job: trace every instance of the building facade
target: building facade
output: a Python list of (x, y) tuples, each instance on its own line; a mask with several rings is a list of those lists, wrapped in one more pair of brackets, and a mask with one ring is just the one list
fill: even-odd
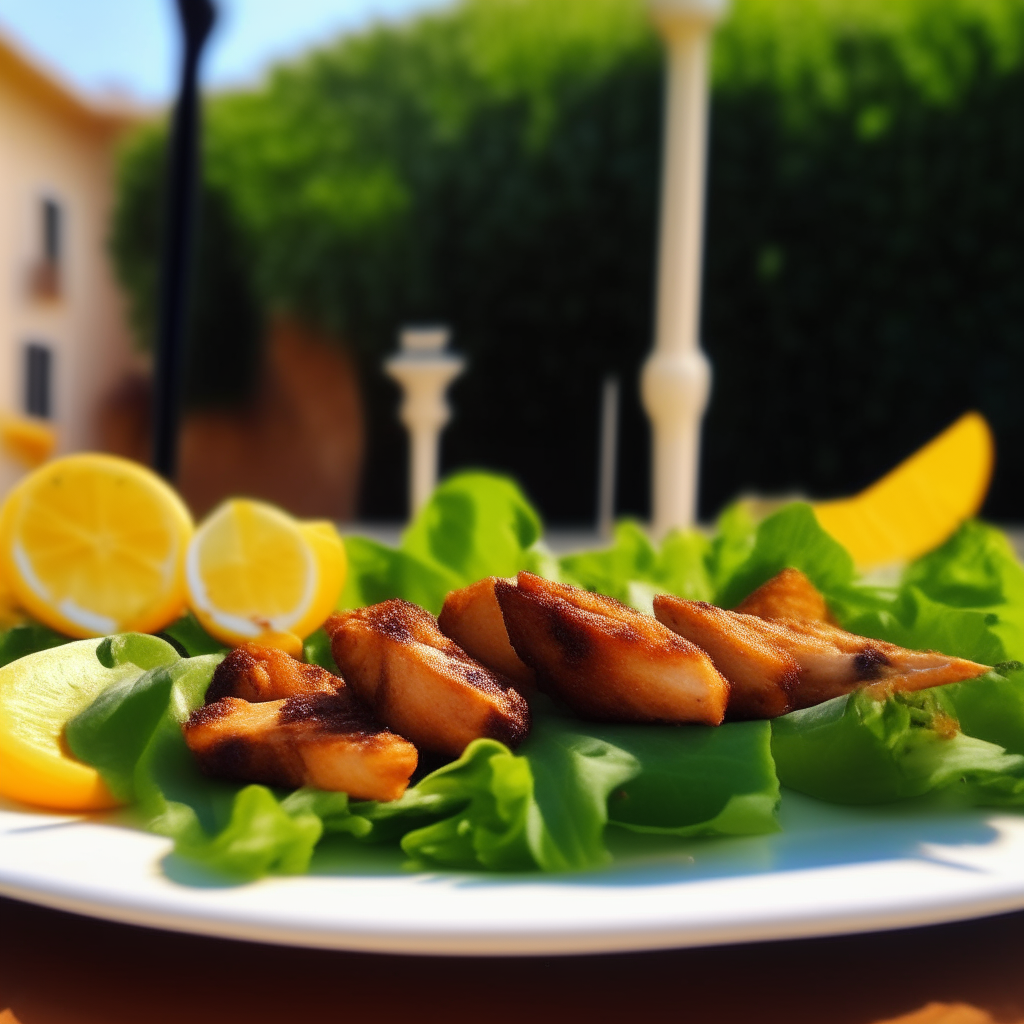
[(0, 492), (5, 492), (32, 461), (32, 447), (18, 444), (27, 435), (52, 439), (56, 454), (98, 447), (98, 414), (104, 398), (135, 362), (123, 300), (112, 274), (106, 243), (114, 190), (114, 161), (117, 139), (134, 119), (128, 114), (97, 109), (37, 66), (0, 37)]

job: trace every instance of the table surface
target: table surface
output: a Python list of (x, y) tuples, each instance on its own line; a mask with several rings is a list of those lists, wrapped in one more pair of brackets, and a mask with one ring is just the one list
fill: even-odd
[(1002, 1022), (1024, 1021), (1024, 912), (951, 925), (843, 937), (611, 956), (478, 959), (386, 956), (307, 950), (210, 939), (114, 924), (0, 899), (0, 1010), (10, 1007), (20, 1024), (213, 1024), (355, 1020), (377, 1024), (467, 1021), (479, 1017), (490, 1024), (584, 1021), (596, 1024), (648, 1019), (713, 1024), (862, 1024), (899, 1017), (932, 1002), (971, 1004)]

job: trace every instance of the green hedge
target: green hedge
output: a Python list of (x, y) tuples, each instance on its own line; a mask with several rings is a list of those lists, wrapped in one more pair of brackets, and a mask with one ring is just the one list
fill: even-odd
[[(343, 337), (361, 355), (372, 422), (363, 514), (398, 517), (404, 506), (404, 446), (394, 415), (396, 395), (378, 367), (404, 321), (450, 321), (471, 368), (453, 391), (456, 416), (444, 439), (447, 466), (481, 464), (515, 473), (551, 520), (579, 521), (593, 514), (598, 390), (604, 374), (617, 371), (625, 382), (620, 510), (644, 513), (647, 489), (647, 434), (634, 383), (650, 344), (660, 139), (661, 55), (640, 3), (628, 0), (471, 0), (449, 11), (355, 36), (278, 71), (256, 92), (218, 98), (208, 103), (203, 232), (193, 323), (190, 401), (243, 398), (256, 363), (262, 314), (278, 308), (298, 312)], [(995, 425), (1003, 457), (989, 512), (1019, 519), (1024, 488), (1010, 468), (1024, 432), (1016, 381), (1024, 379), (1024, 0), (739, 0), (718, 35), (715, 53), (703, 337), (715, 368), (715, 387), (706, 427), (702, 498), (705, 515), (742, 489), (835, 494), (862, 485), (970, 406), (983, 409)], [(112, 248), (140, 327), (151, 322), (161, 136), (149, 130), (125, 151)]]

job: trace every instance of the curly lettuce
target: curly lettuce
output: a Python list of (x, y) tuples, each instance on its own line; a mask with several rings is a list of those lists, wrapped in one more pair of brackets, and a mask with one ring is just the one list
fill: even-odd
[[(768, 723), (743, 723), (715, 729), (696, 727), (593, 726), (561, 717), (545, 705), (538, 706), (532, 735), (516, 753), (494, 740), (477, 740), (456, 760), (428, 774), (394, 803), (352, 802), (343, 794), (304, 789), (287, 795), (259, 785), (239, 785), (204, 778), (184, 741), (180, 724), (201, 704), (220, 655), (179, 658), (169, 646), (152, 638), (141, 638), (161, 645), (159, 662), (113, 684), (68, 725), (67, 739), (74, 754), (97, 768), (115, 793), (135, 803), (151, 829), (174, 839), (177, 854), (238, 879), (305, 871), (322, 836), (343, 833), (365, 842), (399, 843), (411, 862), (422, 866), (509, 871), (565, 871), (600, 867), (610, 860), (604, 834), (608, 823), (633, 830), (690, 835), (733, 835), (774, 831), (778, 786), (770, 757)], [(103, 650), (124, 662), (139, 657), (137, 638), (114, 638)]]
[(1008, 753), (1003, 747), (963, 733), (955, 717), (955, 705), (943, 687), (910, 693), (896, 692), (881, 699), (861, 690), (775, 719), (772, 724), (772, 749), (780, 781), (789, 788), (831, 802), (853, 804), (883, 803), (915, 797), (962, 783), (983, 783), (998, 779), (1024, 781), (1024, 756)]
[(447, 593), (489, 575), (510, 576), (523, 568), (550, 576), (554, 562), (539, 543), (542, 530), (540, 518), (513, 480), (485, 472), (464, 472), (453, 475), (440, 484), (404, 534), (397, 549), (363, 537), (345, 537), (349, 568), (339, 607), (352, 608), (400, 597), (438, 613)]

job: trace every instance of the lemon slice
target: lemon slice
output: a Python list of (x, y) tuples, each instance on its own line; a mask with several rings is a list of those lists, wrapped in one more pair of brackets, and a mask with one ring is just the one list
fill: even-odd
[(139, 675), (140, 669), (130, 663), (110, 670), (96, 658), (97, 639), (82, 641), (28, 655), (0, 669), (0, 795), (56, 810), (81, 811), (109, 808), (119, 805), (95, 769), (73, 758), (63, 745), (62, 732), (67, 722), (86, 707), (108, 686), (129, 675)]
[(87, 452), (48, 462), (21, 481), (8, 497), (0, 514), (0, 570), (17, 600), (32, 616), (54, 629), (74, 637), (92, 637), (127, 631), (156, 632), (180, 615), (185, 603), (183, 560), (192, 531), (191, 515), (177, 494), (153, 472), (130, 460)]
[(968, 413), (864, 491), (850, 498), (815, 504), (814, 509), (822, 527), (849, 550), (857, 566), (868, 568), (916, 558), (943, 543), (962, 522), (979, 511), (989, 488), (994, 460), (994, 445), (991, 430), (980, 413)]
[(187, 552), (186, 575), (190, 606), (204, 628), (221, 642), (232, 644), (255, 640), (288, 649), (295, 645), (288, 637), (304, 638), (320, 626), (335, 605), (344, 579), (345, 563), (344, 547), (330, 522), (301, 523), (274, 506), (250, 499), (231, 499), (220, 506), (199, 526)]

